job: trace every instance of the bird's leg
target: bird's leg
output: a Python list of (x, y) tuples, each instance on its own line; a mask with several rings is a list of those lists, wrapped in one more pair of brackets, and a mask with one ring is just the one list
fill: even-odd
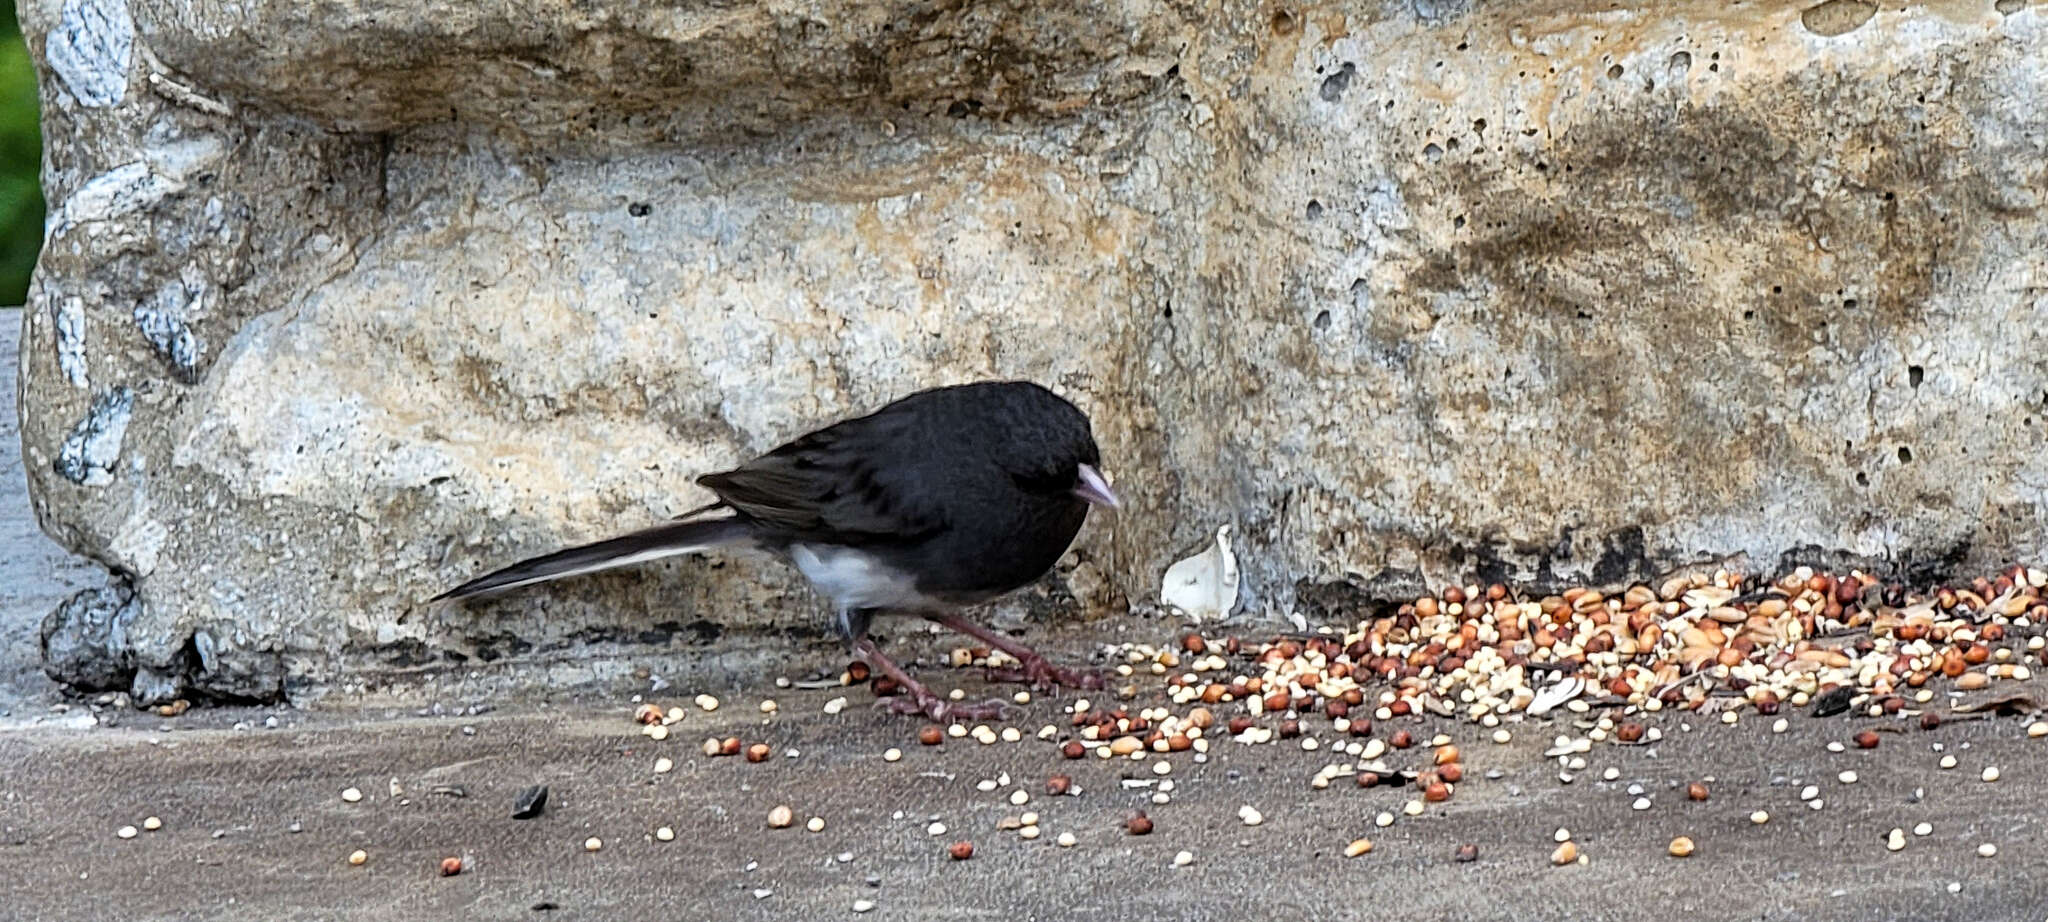
[(944, 627), (979, 640), (1019, 661), (1021, 669), (1013, 670), (991, 669), (990, 678), (999, 681), (1026, 682), (1042, 690), (1059, 686), (1092, 690), (1104, 688), (1103, 676), (1095, 672), (1068, 669), (1054, 665), (1043, 656), (1020, 642), (955, 615), (934, 613), (926, 615), (927, 619)]
[(852, 648), (856, 654), (901, 686), (903, 694), (877, 700), (877, 704), (903, 714), (922, 714), (934, 720), (960, 719), (965, 720), (1001, 719), (1004, 705), (997, 700), (974, 703), (950, 701), (931, 691), (928, 687), (912, 678), (900, 666), (880, 652), (876, 644), (870, 639), (863, 637), (853, 642)]

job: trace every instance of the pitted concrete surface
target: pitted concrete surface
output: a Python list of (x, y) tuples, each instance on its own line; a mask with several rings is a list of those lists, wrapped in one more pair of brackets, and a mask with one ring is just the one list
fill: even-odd
[[(1793, 716), (1782, 735), (1751, 714), (1735, 726), (1663, 716), (1664, 741), (1648, 746), (1596, 745), (1570, 785), (1541, 753), (1567, 721), (1516, 723), (1513, 743), (1496, 746), (1480, 728), (1412, 719), (1417, 737), (1449, 732), (1464, 751), (1469, 775), (1449, 802), (1377, 829), (1374, 814), (1400, 811), (1413, 790), (1307, 785), (1326, 753), (1219, 741), (1206, 764), (1173, 754), (1171, 804), (1152, 805), (1153, 760), (1067, 760), (1031, 732), (1061, 719), (1061, 696), (1016, 709), (1024, 742), (918, 744), (918, 721), (875, 712), (858, 689), (841, 715), (821, 713), (834, 691), (773, 690), (765, 680), (706, 715), (673, 689), (655, 700), (691, 709), (666, 742), (642, 736), (626, 699), (468, 716), (387, 718), (358, 712), (194, 711), (173, 720), (104, 708), (115, 728), (22, 730), (0, 737), (0, 853), (8, 918), (24, 920), (553, 919), (1245, 919), (1371, 917), (1545, 920), (1792, 919), (2027, 920), (2048, 904), (2041, 790), (2048, 779), (2048, 740), (2025, 739), (2021, 720), (1953, 721), (1931, 732), (1904, 721)], [(732, 735), (775, 748), (766, 763), (700, 755), (703, 738)], [(546, 815), (524, 822), (508, 817), (516, 792), (533, 783), (551, 787)], [(1549, 863), (1556, 828), (1569, 827), (1589, 863), (1560, 869)], [(1887, 730), (1877, 750), (1826, 751), (1868, 725)], [(1028, 842), (998, 823), (1035, 810), (1044, 835)], [(1934, 830), (1889, 853), (1886, 832), (1924, 822)], [(1071, 773), (1080, 794), (1051, 797), (1043, 787), (1052, 773)], [(1126, 835), (1124, 820), (1143, 808), (1157, 825), (1148, 837)], [(765, 819), (778, 803), (794, 809), (795, 826), (769, 830)], [(1683, 860), (1665, 854), (1673, 836), (1693, 837), (1699, 851)], [(164, 828), (123, 840), (116, 831), (152, 815)], [(436, 870), (443, 857), (465, 856), (469, 869), (445, 879)], [(1363, 835), (1377, 846), (1365, 857), (1343, 858), (1345, 844)], [(1707, 778), (1711, 800), (1687, 802), (1683, 784)], [(1633, 810), (1628, 784), (1643, 785), (1653, 808)], [(949, 843), (973, 841), (972, 860), (949, 860)], [(1936, 742), (1961, 760), (1955, 770), (1937, 769)], [(1798, 794), (1816, 784), (1825, 808), (1810, 810)], [(1421, 747), (1388, 756), (1397, 766), (1426, 758)], [(1007, 773), (1010, 785), (983, 793), (977, 783)], [(756, 708), (763, 693), (782, 705), (772, 718)], [(1239, 821), (1244, 804), (1263, 812), (1257, 827)], [(1479, 846), (1474, 863), (1453, 860), (1464, 843)], [(2002, 769), (1997, 784), (1979, 780), (1984, 765)]]

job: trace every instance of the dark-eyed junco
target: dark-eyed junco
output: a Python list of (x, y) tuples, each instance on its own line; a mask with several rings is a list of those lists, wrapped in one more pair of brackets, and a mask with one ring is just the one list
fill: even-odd
[(784, 556), (835, 605), (834, 627), (860, 655), (901, 685), (906, 694), (890, 700), (897, 711), (976, 720), (1001, 713), (998, 703), (950, 703), (911, 678), (866, 636), (875, 614), (913, 614), (978, 639), (1016, 658), (1024, 668), (1012, 676), (1040, 685), (1061, 684), (1100, 687), (1100, 676), (1061, 669), (1016, 640), (961, 619), (957, 611), (1022, 587), (1046, 573), (1075, 539), (1091, 504), (1116, 508), (1120, 503), (1099, 469), (1099, 453), (1085, 413), (1045, 388), (1030, 382), (985, 382), (920, 391), (874, 412), (810, 433), (730, 471), (697, 478), (718, 500), (662, 525), (519, 562), (455, 587), (434, 600), (452, 599), (723, 546), (752, 546)]

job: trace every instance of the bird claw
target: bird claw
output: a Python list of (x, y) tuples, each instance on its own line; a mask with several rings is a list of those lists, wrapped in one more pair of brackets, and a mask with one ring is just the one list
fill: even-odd
[(923, 695), (899, 695), (877, 700), (876, 706), (889, 709), (897, 714), (926, 716), (935, 721), (960, 720), (1001, 720), (1004, 715), (1004, 702), (997, 699), (974, 703), (947, 700), (929, 692)]
[(1076, 670), (1055, 666), (1040, 656), (1024, 662), (1021, 668), (990, 668), (986, 675), (990, 681), (1028, 684), (1039, 691), (1050, 691), (1063, 687), (1085, 690), (1099, 690), (1105, 687), (1105, 680), (1099, 672)]

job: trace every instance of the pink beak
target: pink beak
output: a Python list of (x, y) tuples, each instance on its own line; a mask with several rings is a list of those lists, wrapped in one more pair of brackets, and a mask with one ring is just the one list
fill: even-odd
[(1078, 469), (1079, 484), (1074, 489), (1074, 494), (1091, 504), (1116, 509), (1120, 508), (1121, 502), (1101, 473), (1091, 465), (1081, 464)]

